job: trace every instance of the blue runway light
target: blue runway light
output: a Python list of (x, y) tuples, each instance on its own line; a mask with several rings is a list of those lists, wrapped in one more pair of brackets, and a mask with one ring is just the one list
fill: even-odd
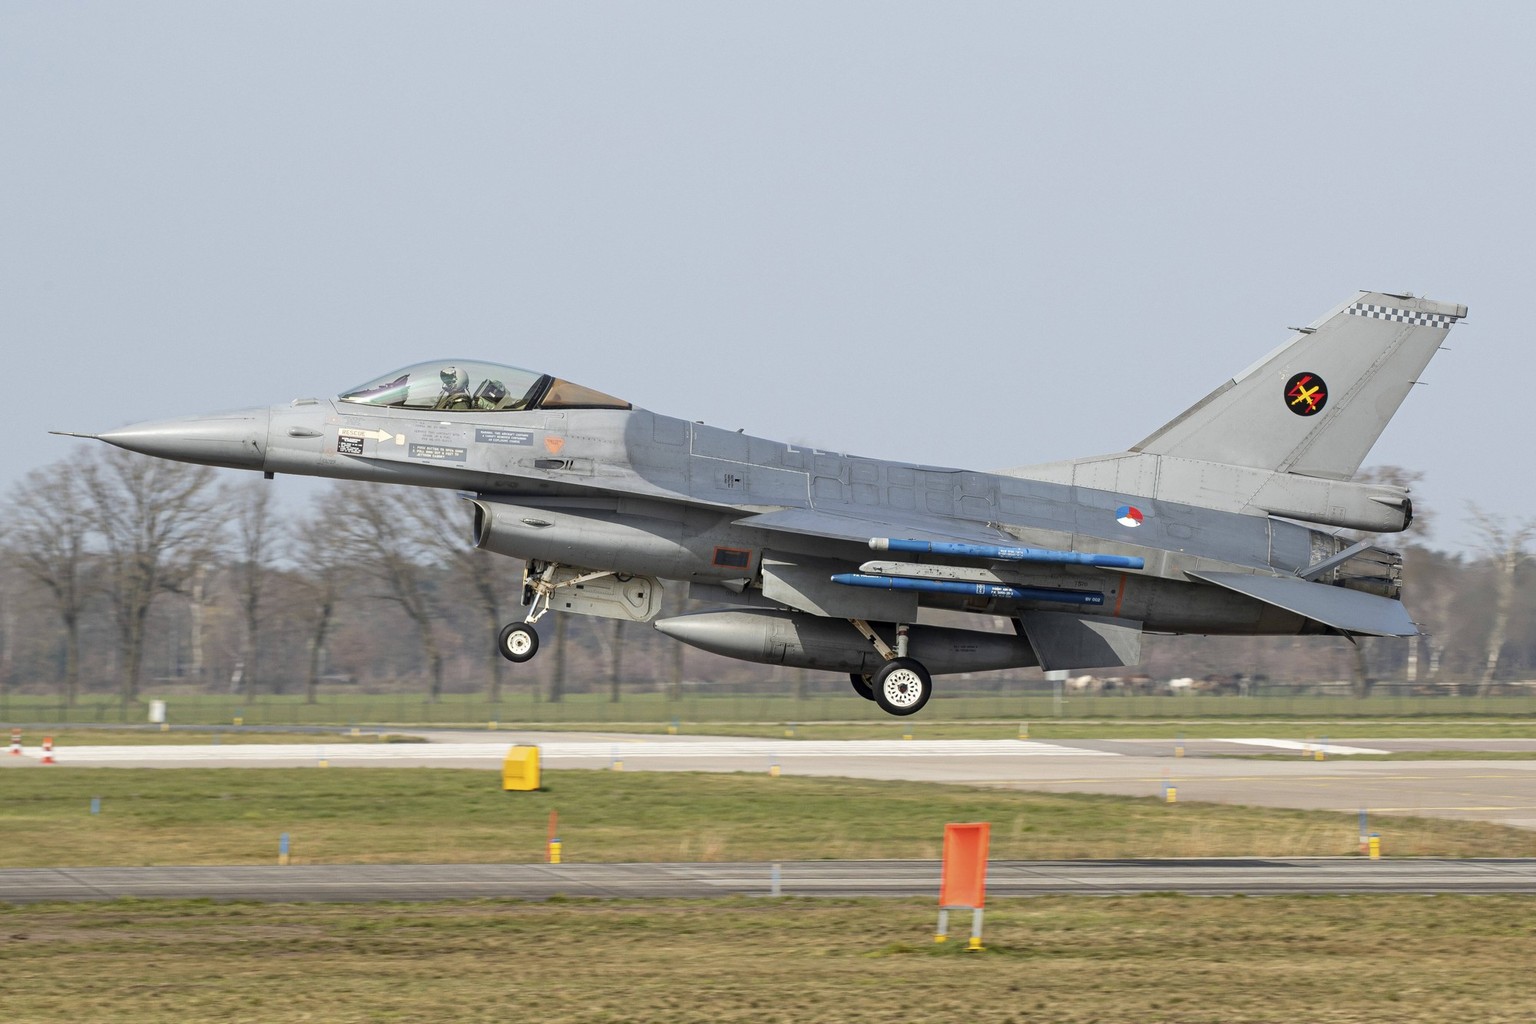
[(1045, 601), (1079, 605), (1101, 606), (1104, 602), (1104, 594), (1097, 592), (1014, 586), (1006, 584), (977, 583), (882, 576), (859, 573), (843, 573), (831, 575), (832, 582), (844, 585), (883, 589), (955, 594), (1012, 600)]
[(1087, 553), (1023, 547), (1011, 547), (955, 542), (938, 542), (885, 538), (872, 538), (868, 543), (872, 550), (925, 554), (947, 555), (967, 558), (1068, 565), (1082, 565), (1106, 568), (1143, 569), (1146, 562), (1141, 557), (1107, 554)]

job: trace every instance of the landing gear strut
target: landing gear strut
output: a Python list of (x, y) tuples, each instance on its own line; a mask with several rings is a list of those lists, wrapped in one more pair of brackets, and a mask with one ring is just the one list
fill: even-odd
[(909, 716), (920, 710), (931, 697), (933, 689), (931, 675), (920, 662), (907, 656), (909, 626), (902, 624), (897, 625), (897, 645), (892, 649), (864, 620), (850, 619), (851, 623), (875, 648), (886, 661), (872, 676), (851, 675), (852, 686), (860, 695), (873, 700), (883, 711), (895, 716)]

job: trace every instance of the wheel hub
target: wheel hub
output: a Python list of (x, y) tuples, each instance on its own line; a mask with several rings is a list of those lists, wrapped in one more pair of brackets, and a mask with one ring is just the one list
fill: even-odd
[(893, 705), (901, 707), (911, 706), (922, 693), (921, 681), (916, 674), (907, 669), (898, 669), (888, 675), (884, 682), (883, 691), (887, 701)]

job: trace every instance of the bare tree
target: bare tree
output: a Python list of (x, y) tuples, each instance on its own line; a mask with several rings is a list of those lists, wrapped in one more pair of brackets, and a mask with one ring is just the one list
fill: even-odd
[(241, 690), (247, 698), (255, 694), (258, 683), (259, 632), (261, 621), (261, 598), (280, 539), (278, 535), (279, 527), (272, 508), (272, 487), (263, 480), (248, 480), (224, 490), (224, 498), (233, 508), (233, 550), (236, 560), (232, 568), (238, 591), (244, 626), (242, 650)]
[[(1390, 655), (1406, 646), (1410, 652), (1416, 650), (1420, 638), (1414, 637), (1402, 642), (1373, 637), (1351, 637), (1351, 678), (1353, 695), (1362, 698), (1369, 696), (1377, 679), (1372, 668), (1379, 668), (1384, 655)], [(1392, 485), (1411, 492), (1423, 481), (1423, 472), (1394, 465), (1367, 467), (1355, 475), (1356, 482)], [(1381, 542), (1389, 546), (1404, 545), (1410, 560), (1415, 549), (1423, 550), (1421, 546), (1430, 531), (1434, 517), (1431, 508), (1416, 495), (1413, 499), (1413, 518), (1406, 531), (1399, 535), (1403, 541)], [(1358, 539), (1366, 535), (1351, 531), (1345, 535)]]
[(506, 588), (520, 583), (520, 563), (481, 550), (468, 543), (471, 508), (455, 495), (441, 489), (413, 487), (402, 495), (402, 504), (409, 509), (423, 549), (434, 553), (449, 572), (450, 580), (471, 594), (482, 615), (486, 633), (487, 692), (491, 703), (500, 702), (504, 658), (490, 654), (502, 625), (502, 596)]
[(415, 626), (429, 665), (429, 698), (434, 701), (441, 696), (443, 685), (443, 659), (435, 630), (438, 614), (428, 577), (428, 563), (437, 561), (438, 552), (429, 551), (423, 543), (414, 507), (418, 499), (405, 487), (376, 488), (363, 484), (342, 481), (333, 488), (328, 506), (331, 522), (328, 530), (336, 543), (350, 555), (356, 570), (376, 583), (374, 597), (395, 603)]
[(145, 640), (145, 622), (152, 603), (160, 593), (181, 590), (199, 566), (212, 558), (219, 544), (215, 506), (209, 495), (213, 469), (140, 456), (117, 449), (108, 449), (83, 465), (82, 478), (93, 528), (103, 545), (101, 583), (112, 604), (120, 645), (120, 690), (124, 704), (137, 700)]
[(613, 618), (612, 644), (610, 670), (610, 691), (609, 702), (618, 703), (621, 699), (621, 684), (623, 661), (623, 654), (625, 627), (625, 620), (618, 618)]
[(568, 615), (558, 613), (554, 615), (551, 660), (551, 675), (547, 699), (551, 702), (563, 702), (567, 679), (567, 649)]
[(1486, 657), (1477, 693), (1482, 697), (1491, 691), (1507, 635), (1510, 612), (1514, 602), (1516, 572), (1528, 556), (1527, 546), (1536, 533), (1536, 519), (1529, 519), (1511, 524), (1482, 510), (1475, 505), (1469, 505), (1474, 530), (1481, 539), (1480, 549), (1490, 560), (1494, 569), (1494, 605), (1486, 645)]
[(80, 619), (95, 584), (86, 564), (92, 521), (89, 499), (82, 479), (89, 460), (83, 451), (65, 460), (31, 472), (25, 478), (6, 511), (12, 562), (45, 588), (58, 612), (64, 631), (65, 662), (63, 684), (65, 704), (74, 705), (78, 691), (80, 670)]
[(313, 602), (313, 611), (309, 619), (309, 635), (307, 639), (307, 670), (305, 686), (305, 703), (317, 703), (319, 679), (325, 658), (326, 644), (334, 619), (336, 607), (344, 584), (347, 553), (336, 537), (333, 528), (334, 517), (327, 507), (329, 501), (323, 496), (314, 512), (293, 530), (290, 549), (298, 569), (295, 577)]

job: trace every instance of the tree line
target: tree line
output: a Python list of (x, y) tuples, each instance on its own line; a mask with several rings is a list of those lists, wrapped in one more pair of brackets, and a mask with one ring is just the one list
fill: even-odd
[[(322, 688), (372, 691), (482, 692), (495, 702), (509, 686), (555, 702), (572, 690), (605, 692), (618, 701), (626, 688), (680, 688), (691, 675), (723, 687), (766, 689), (847, 688), (841, 676), (746, 664), (686, 649), (643, 624), (554, 613), (539, 623), (548, 643), (537, 659), (514, 667), (494, 653), (494, 637), (504, 623), (521, 618), (522, 562), (476, 550), (469, 541), (471, 510), (455, 493), (439, 489), (329, 482), (299, 511), (280, 508), (267, 481), (95, 446), (27, 474), (7, 499), (0, 532), (0, 690), (54, 693), (71, 705), (84, 694), (112, 693), (134, 703), (147, 683), (243, 695), (301, 693), (313, 701)], [(1157, 677), (1242, 674), (1291, 683), (1350, 678), (1363, 693), (1376, 681), (1393, 680), (1436, 692), (1486, 692), (1536, 674), (1536, 614), (1528, 555), (1536, 522), (1513, 523), (1473, 509), (1470, 517), (1480, 545), (1470, 555), (1431, 548), (1423, 528), (1380, 543), (1401, 545), (1408, 607), (1427, 634), (1413, 641), (1312, 638), (1148, 638), (1142, 669)], [(687, 609), (685, 586), (669, 585), (663, 615)], [(977, 674), (975, 686), (1000, 686), (1029, 672)]]

